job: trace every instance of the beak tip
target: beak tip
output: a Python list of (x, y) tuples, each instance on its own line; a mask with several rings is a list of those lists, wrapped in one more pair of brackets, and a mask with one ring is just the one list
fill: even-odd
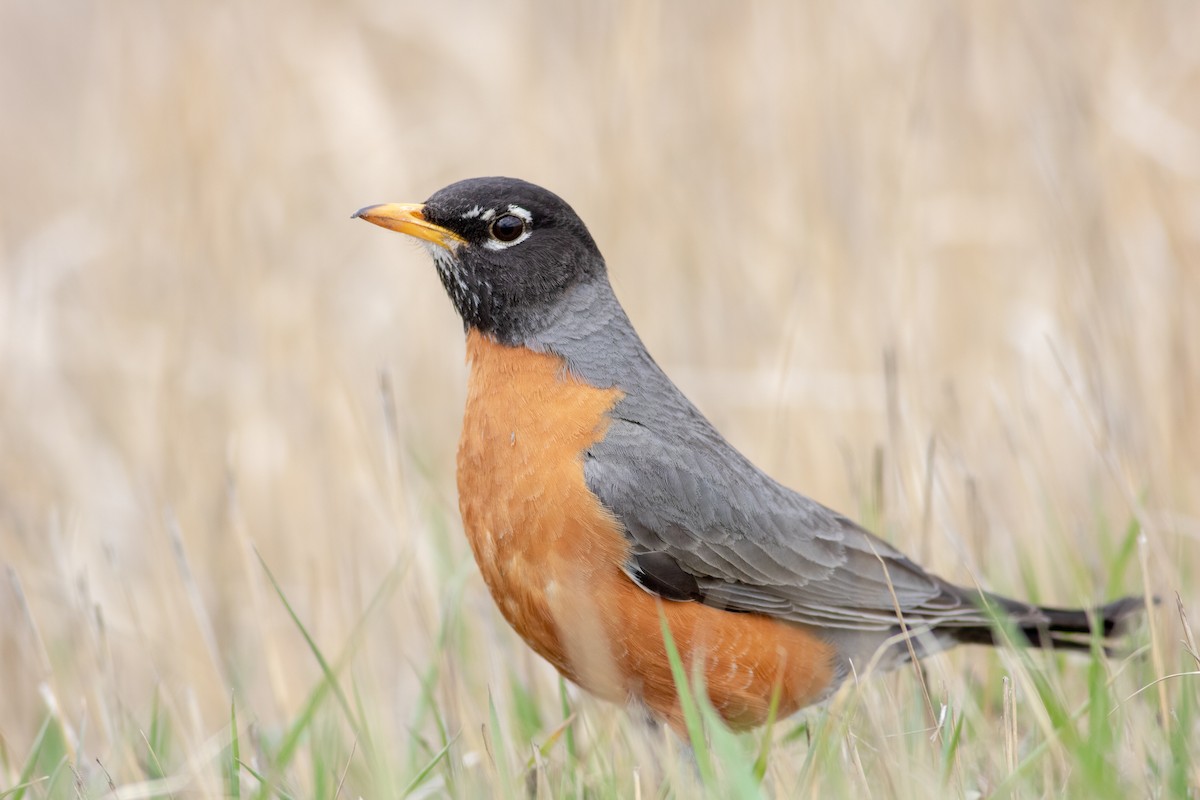
[(374, 206), (368, 206), (359, 209), (351, 215), (351, 219), (361, 218)]

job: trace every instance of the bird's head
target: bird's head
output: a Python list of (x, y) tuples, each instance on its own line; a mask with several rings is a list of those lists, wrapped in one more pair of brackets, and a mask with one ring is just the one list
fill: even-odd
[(514, 342), (537, 331), (551, 317), (556, 303), (575, 285), (604, 275), (604, 262), (588, 230), (570, 206), (552, 192), (518, 179), (494, 177), (463, 180), (437, 191), (422, 204), (387, 204), (365, 207), (353, 216), (419, 239), (432, 256), (443, 283), (465, 325), (503, 341)]

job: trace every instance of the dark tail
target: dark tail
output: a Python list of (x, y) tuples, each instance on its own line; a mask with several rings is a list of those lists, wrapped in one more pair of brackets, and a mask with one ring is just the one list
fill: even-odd
[[(1037, 606), (989, 594), (983, 600), (983, 604), (999, 616), (1007, 616), (1019, 632), (1034, 646), (1064, 650), (1089, 651), (1094, 631), (1105, 651), (1112, 655), (1110, 644), (1127, 632), (1130, 622), (1146, 609), (1146, 599), (1134, 596), (1125, 597), (1094, 609), (1066, 609)], [(1004, 643), (1003, 638), (992, 625), (947, 629), (958, 642), (996, 645)]]

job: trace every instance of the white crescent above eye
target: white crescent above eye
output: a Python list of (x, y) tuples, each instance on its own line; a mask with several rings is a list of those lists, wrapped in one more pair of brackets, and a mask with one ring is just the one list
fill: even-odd
[(524, 231), (515, 239), (505, 242), (492, 237), (483, 242), (483, 248), (495, 251), (503, 250), (522, 243), (532, 235), (532, 214), (522, 207), (510, 204), (504, 212), (496, 212), (490, 209), (482, 214), (480, 218), (486, 220), (492, 220), (508, 215), (516, 216), (525, 222)]

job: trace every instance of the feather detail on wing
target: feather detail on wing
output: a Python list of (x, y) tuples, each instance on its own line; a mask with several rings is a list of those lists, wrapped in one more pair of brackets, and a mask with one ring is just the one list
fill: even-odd
[(679, 586), (679, 573), (694, 577), (695, 600), (730, 610), (761, 613), (799, 623), (852, 630), (885, 632), (897, 628), (899, 610), (909, 625), (980, 625), (988, 618), (967, 593), (926, 572), (900, 552), (837, 513), (777, 483), (754, 466), (704, 423), (692, 428), (689, 439), (661, 437), (646, 425), (615, 417), (602, 443), (585, 454), (585, 473), (590, 488), (625, 527), (635, 559), (652, 566), (639, 568), (644, 587), (654, 564), (668, 565), (668, 585)]

